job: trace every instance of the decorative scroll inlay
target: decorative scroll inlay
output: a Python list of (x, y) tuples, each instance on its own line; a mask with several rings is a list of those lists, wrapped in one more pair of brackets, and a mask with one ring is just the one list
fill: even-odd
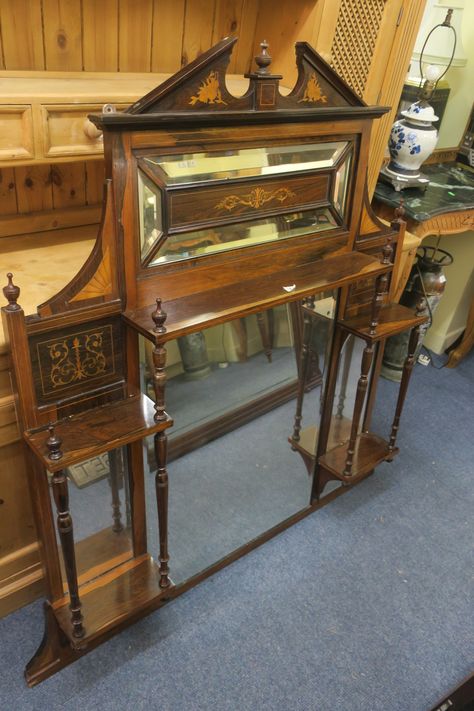
[(306, 85), (305, 91), (302, 99), (299, 100), (298, 103), (315, 103), (319, 102), (323, 103), (327, 103), (327, 97), (323, 93), (320, 85), (318, 81), (315, 73), (313, 72), (310, 76)]
[(296, 194), (288, 188), (279, 188), (272, 191), (268, 191), (259, 187), (247, 194), (242, 196), (234, 195), (227, 196), (220, 202), (216, 205), (216, 209), (224, 209), (230, 211), (239, 205), (247, 206), (256, 209), (273, 200), (283, 203), (290, 198), (296, 197)]
[(38, 343), (37, 348), (41, 372), (43, 395), (51, 394), (85, 380), (89, 380), (109, 374), (114, 372), (113, 361), (113, 343), (111, 326), (106, 326), (92, 331), (76, 333), (66, 337)]
[(193, 106), (198, 103), (209, 104), (216, 104), (227, 105), (227, 102), (223, 101), (219, 81), (218, 71), (211, 71), (207, 77), (202, 81), (200, 86), (195, 95), (191, 96), (188, 103)]

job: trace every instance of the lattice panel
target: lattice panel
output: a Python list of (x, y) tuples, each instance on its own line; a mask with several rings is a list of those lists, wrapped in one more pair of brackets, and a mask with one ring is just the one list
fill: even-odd
[(342, 0), (340, 7), (335, 33), (331, 50), (332, 66), (360, 97), (363, 97), (384, 10), (388, 0)]

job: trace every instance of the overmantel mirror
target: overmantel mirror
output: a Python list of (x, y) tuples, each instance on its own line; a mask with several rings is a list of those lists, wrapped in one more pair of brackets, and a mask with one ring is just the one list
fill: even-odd
[[(20, 423), (28, 446), (34, 508), (44, 556), (47, 594), (45, 639), (25, 671), (29, 685), (38, 683), (138, 618), (143, 616), (347, 490), (397, 453), (396, 438), (421, 316), (390, 302), (390, 280), (404, 223), (400, 213), (388, 228), (374, 217), (366, 200), (365, 179), (371, 124), (387, 109), (367, 106), (306, 43), (296, 43), (298, 78), (294, 88), (283, 97), (264, 42), (244, 95), (229, 92), (226, 70), (236, 39), (228, 37), (120, 114), (112, 109), (90, 118), (104, 131), (106, 178), (103, 220), (93, 252), (72, 282), (30, 316), (23, 315), (20, 290), (9, 274), (3, 318), (9, 333)], [(390, 432), (375, 434), (370, 426), (385, 338), (411, 328), (410, 348)], [(103, 522), (102, 528), (90, 519), (95, 512)]]

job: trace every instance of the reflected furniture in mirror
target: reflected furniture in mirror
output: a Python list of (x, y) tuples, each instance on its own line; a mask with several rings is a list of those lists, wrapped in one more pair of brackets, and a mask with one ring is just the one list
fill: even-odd
[[(111, 108), (90, 118), (104, 133), (106, 176), (103, 217), (96, 244), (86, 264), (66, 287), (25, 317), (18, 288), (11, 276), (4, 292), (9, 304), (1, 310), (10, 342), (19, 419), (28, 452), (35, 517), (41, 543), (47, 590), (45, 638), (25, 671), (28, 684), (38, 683), (122, 629), (344, 492), (343, 486), (322, 498), (324, 477), (351, 485), (370, 473), (379, 462), (393, 459), (396, 426), (388, 442), (377, 439), (368, 429), (383, 344), (391, 334), (419, 325), (419, 315), (390, 304), (390, 282), (405, 224), (399, 215), (388, 228), (373, 215), (368, 204), (365, 181), (372, 121), (386, 112), (384, 107), (366, 106), (306, 42), (296, 44), (298, 79), (290, 94), (281, 96), (266, 42), (249, 77), (249, 89), (239, 98), (229, 93), (224, 76), (236, 38), (227, 38), (121, 113)], [(175, 461), (199, 462), (200, 445), (242, 425), (234, 461), (226, 450), (210, 458), (214, 484), (202, 496), (213, 505), (219, 479), (225, 468), (231, 475), (235, 501), (240, 505), (247, 486), (241, 481), (243, 453), (252, 451), (255, 417), (297, 395), (300, 410), (305, 388), (319, 383), (317, 400), (320, 422), (310, 453), (315, 461), (304, 500), (262, 526), (244, 530), (244, 540), (195, 571), (173, 578), (181, 563), (169, 554), (168, 448), (168, 428), (182, 426), (184, 410), (194, 413), (173, 443)], [(115, 557), (79, 572), (66, 468), (125, 446), (131, 544), (126, 561)], [(178, 383), (171, 369), (181, 358), (185, 385), (199, 383), (195, 369), (212, 384), (230, 361), (231, 345), (239, 368), (244, 368), (253, 347), (260, 357), (260, 369), (274, 374), (266, 388), (254, 389), (244, 401), (241, 388), (230, 387), (238, 399), (214, 403), (204, 418), (187, 392), (183, 410), (170, 408)], [(337, 453), (329, 444), (336, 384), (343, 345), (352, 334), (366, 343), (353, 410)], [(199, 495), (207, 471), (190, 466), (194, 475), (177, 498), (171, 485), (171, 505), (181, 504), (189, 518), (200, 504)], [(152, 435), (156, 473), (152, 497), (147, 489), (142, 440)], [(280, 349), (291, 356), (294, 372), (278, 377), (276, 351)], [(294, 417), (285, 413), (286, 432), (278, 439), (297, 466), (287, 438)], [(117, 489), (112, 486), (112, 527), (119, 529)], [(314, 338), (300, 333), (317, 313), (320, 325)], [(411, 364), (408, 358), (397, 415), (401, 412)], [(259, 346), (241, 343), (252, 330), (259, 329)], [(215, 361), (204, 355), (220, 339), (220, 352)], [(156, 530), (156, 565), (150, 553), (151, 529)], [(144, 375), (146, 362), (151, 372), (151, 400)], [(360, 421), (368, 390), (368, 399), (360, 433)], [(112, 470), (120, 457), (111, 454)], [(56, 509), (51, 505), (50, 485)]]

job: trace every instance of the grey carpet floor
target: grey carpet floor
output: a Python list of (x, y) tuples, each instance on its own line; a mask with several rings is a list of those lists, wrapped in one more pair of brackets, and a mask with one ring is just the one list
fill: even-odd
[[(393, 464), (382, 464), (374, 475), (327, 506), (129, 629), (31, 691), (21, 678), (24, 665), (41, 640), (41, 603), (35, 603), (0, 621), (0, 708), (5, 710), (94, 709), (183, 711), (212, 710), (425, 711), (474, 669), (473, 577), (473, 447), (474, 353), (455, 370), (416, 367), (401, 429), (401, 453)], [(386, 432), (390, 421), (387, 412), (394, 400), (394, 385), (382, 380), (375, 420), (378, 430)]]

